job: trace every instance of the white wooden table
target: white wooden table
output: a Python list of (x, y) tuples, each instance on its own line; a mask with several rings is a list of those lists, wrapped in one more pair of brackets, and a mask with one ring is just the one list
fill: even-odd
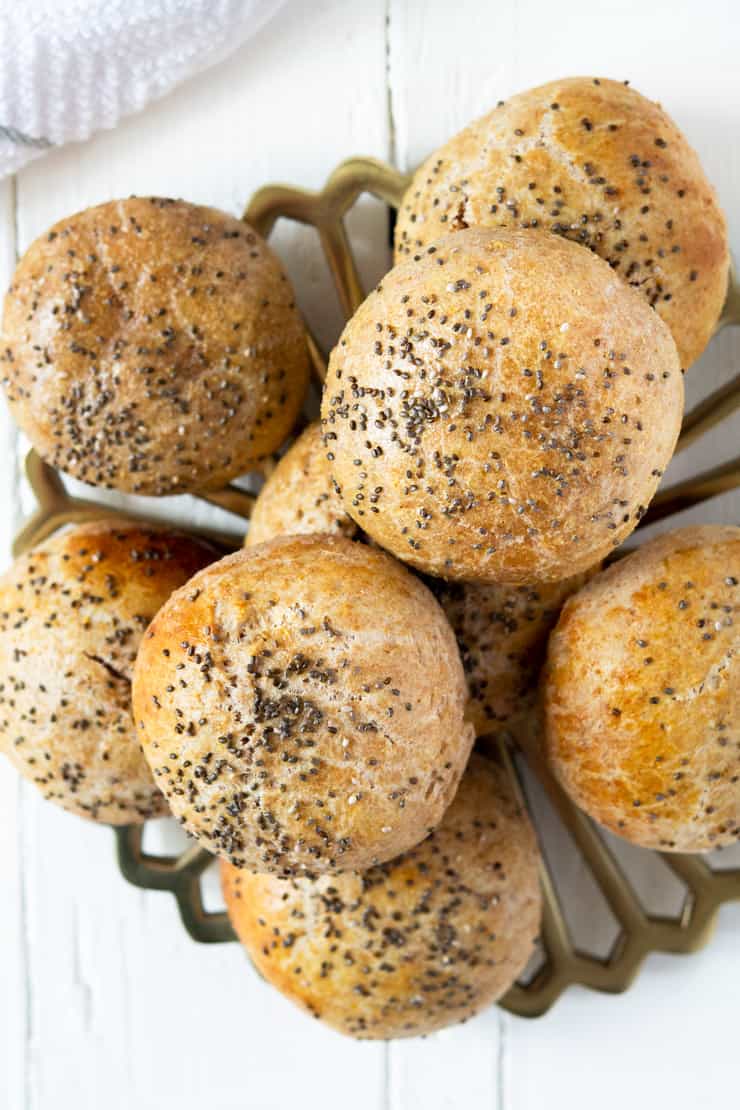
[[(264, 1110), (302, 1106), (309, 1110), (440, 1110), (451, 1106), (472, 1110), (620, 1110), (653, 1106), (684, 1110), (737, 1106), (737, 1006), (740, 995), (740, 904), (724, 908), (712, 946), (694, 958), (651, 957), (632, 991), (615, 998), (573, 989), (546, 1018), (529, 1023), (493, 1009), (472, 1022), (422, 1041), (355, 1044), (308, 1020), (257, 979), (237, 945), (200, 947), (186, 937), (170, 896), (134, 890), (114, 866), (112, 836), (43, 804), (4, 764), (0, 771), (0, 1106), (4, 1110)], [(238, 213), (256, 186), (278, 179), (314, 187), (348, 154), (371, 154), (409, 168), (454, 131), (504, 95), (553, 78), (584, 72), (623, 78), (665, 104), (696, 146), (728, 212), (736, 253), (740, 255), (740, 23), (735, 0), (675, 0), (671, 6), (639, 0), (562, 0), (499, 0), (316, 2), (293, 0), (272, 23), (228, 61), (112, 132), (50, 155), (0, 186), (0, 278), (5, 286), (16, 256), (53, 221), (82, 207), (133, 192), (178, 195)], [(310, 231), (280, 231), (275, 241), (298, 285), (300, 301), (328, 344), (336, 333), (339, 312), (325, 285)], [(3, 409), (0, 420), (0, 540), (4, 560), (27, 501), (19, 476), (22, 447)], [(689, 398), (696, 401), (740, 361), (740, 331), (724, 332), (690, 375)], [(370, 204), (352, 221), (369, 281), (388, 264), (382, 213)], [(737, 418), (682, 459), (672, 478), (736, 454), (740, 424)], [(740, 502), (730, 496), (713, 501), (708, 518), (738, 522)]]

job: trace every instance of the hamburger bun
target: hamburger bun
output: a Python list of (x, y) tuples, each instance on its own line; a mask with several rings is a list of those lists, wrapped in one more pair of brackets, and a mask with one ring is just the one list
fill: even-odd
[(544, 689), (546, 751), (552, 767), (573, 800), (595, 820), (634, 843), (664, 851), (703, 852), (740, 839), (740, 527), (708, 525), (678, 530), (659, 537), (597, 576), (566, 604), (550, 641)]
[(394, 268), (350, 320), (330, 360), (322, 404), (323, 429), (332, 475), (347, 512), (374, 541), (413, 566), (436, 577), (510, 585), (558, 581), (590, 569), (630, 534), (644, 513), (673, 452), (683, 410), (683, 382), (674, 342), (658, 315), (597, 256), (574, 243), (543, 232), (471, 229), (442, 240), (418, 262), (410, 260)]
[(156, 779), (177, 818), (213, 852), (242, 867), (283, 875), (362, 869), (395, 856), (419, 842), (438, 824), (456, 789), (470, 751), (474, 730), (464, 722), (465, 681), (452, 630), (428, 588), (386, 554), (337, 536), (281, 537), (227, 557), (197, 576), (161, 609), (144, 638), (136, 664), (133, 697), (140, 739)]
[(259, 463), (283, 443), (300, 411), (308, 380), (308, 356), (304, 331), (289, 282), (271, 249), (248, 225), (220, 211), (175, 200), (134, 198), (102, 204), (61, 221), (31, 245), (19, 262), (6, 298), (3, 325), (3, 380), (13, 416), (44, 460), (84, 482), (134, 493), (162, 495), (218, 487)]

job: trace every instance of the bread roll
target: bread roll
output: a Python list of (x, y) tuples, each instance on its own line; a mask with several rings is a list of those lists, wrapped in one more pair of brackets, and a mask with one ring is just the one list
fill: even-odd
[(702, 852), (740, 839), (740, 527), (708, 525), (669, 532), (603, 572), (566, 604), (549, 646), (545, 688), (546, 748), (552, 767), (575, 802), (601, 824), (635, 843), (665, 851)]
[(361, 869), (395, 856), (419, 842), (440, 820), (454, 794), (472, 745), (472, 727), (464, 723), (465, 681), (452, 630), (429, 590), (386, 554), (337, 536), (282, 537), (228, 557), (200, 574), (169, 600), (152, 623), (139, 651), (134, 680), (134, 707), (145, 754), (176, 817), (211, 850), (236, 864), (281, 875)]
[(3, 379), (13, 415), (43, 458), (86, 483), (142, 494), (168, 494), (221, 486), (281, 446), (300, 410), (308, 380), (308, 357), (303, 326), (287, 279), (272, 251), (248, 225), (222, 212), (181, 201), (133, 198), (93, 207), (60, 222), (32, 244), (19, 263), (6, 299), (3, 326)]
[(346, 512), (332, 483), (326, 449), (323, 444), (320, 422), (315, 422), (306, 429), (282, 458), (262, 489), (254, 507), (244, 545), (251, 547), (281, 535), (292, 534), (341, 533), (351, 538), (358, 532), (355, 523)]
[(518, 804), (505, 773), (493, 763), (474, 755), (456, 796), (439, 827), (427, 839), (401, 857), (365, 872), (287, 880), (240, 871), (222, 864), (222, 884), (232, 924), (260, 973), (291, 1000), (339, 1031), (360, 1038), (385, 1039), (423, 1034), (466, 1019), (503, 995), (526, 965), (538, 932), (541, 912), (537, 845), (529, 820)]
[(564, 601), (581, 588), (591, 575), (586, 572), (556, 583), (515, 587), (470, 585), (438, 581), (430, 584), (455, 633), (467, 679), (470, 696), (466, 716), (472, 723), (478, 736), (500, 737), (513, 740), (524, 746), (531, 739), (532, 717), (537, 705), (538, 680), (545, 657), (548, 635), (555, 625)]
[(379, 545), (435, 577), (515, 585), (560, 580), (589, 569), (630, 534), (647, 507), (675, 445), (683, 407), (683, 384), (675, 345), (660, 318), (595, 255), (572, 242), (540, 232), (472, 229), (440, 241), (431, 253), (395, 267), (352, 317), (331, 357), (322, 404), (323, 428), (333, 475), (348, 513)]
[(134, 660), (141, 637), (152, 617), (171, 592), (214, 557), (215, 552), (208, 546), (186, 536), (137, 523), (99, 522), (66, 528), (22, 557), (0, 578), (0, 748), (26, 779), (34, 783), (46, 798), (83, 817), (111, 824), (135, 823), (166, 813), (166, 806), (140, 750), (131, 713), (130, 686)]
[(468, 226), (542, 228), (589, 246), (656, 309), (671, 330), (685, 368), (700, 356), (718, 322), (727, 290), (729, 258), (726, 221), (694, 150), (662, 108), (622, 83), (583, 77), (562, 80), (516, 95), (454, 137), (419, 168), (405, 196), (396, 225), (396, 259), (422, 256), (433, 242), (450, 231)]

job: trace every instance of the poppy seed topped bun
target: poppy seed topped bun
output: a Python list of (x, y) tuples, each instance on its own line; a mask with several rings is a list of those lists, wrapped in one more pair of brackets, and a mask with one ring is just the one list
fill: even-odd
[(395, 267), (351, 318), (331, 356), (322, 403), (323, 430), (333, 476), (347, 511), (371, 538), (398, 557), (435, 577), (516, 585), (560, 580), (589, 569), (628, 536), (644, 513), (673, 450), (681, 422), (684, 386), (675, 345), (662, 320), (594, 254), (567, 240), (541, 232), (470, 229), (438, 242), (431, 253)]
[(308, 380), (308, 357), (304, 331), (289, 283), (271, 249), (248, 225), (222, 212), (181, 201), (134, 198), (102, 204), (61, 221), (31, 245), (18, 264), (4, 305), (2, 376), (13, 415), (43, 459), (87, 483), (143, 494), (169, 494), (219, 486), (245, 471), (278, 448), (289, 433), (300, 410)]
[(223, 890), (232, 925), (260, 973), (292, 1001), (339, 1031), (360, 1038), (386, 1039), (424, 1034), (468, 1018), (502, 996), (526, 966), (539, 930), (541, 907), (536, 840), (528, 818), (519, 806), (505, 771), (492, 762), (473, 755), (454, 800), (437, 829), (418, 846), (398, 858), (359, 874), (289, 879), (253, 874), (222, 865)]
[(428, 588), (386, 554), (337, 536), (286, 536), (227, 557), (194, 578), (162, 608), (145, 637), (137, 659), (133, 697), (140, 738), (157, 782), (180, 821), (213, 852), (240, 866), (283, 875), (361, 869), (394, 856), (418, 843), (440, 820), (454, 794), (472, 745), (473, 729), (464, 722), (465, 681), (453, 633)]
[(591, 575), (583, 573), (556, 583), (515, 587), (433, 582), (431, 586), (455, 633), (468, 683), (470, 695), (466, 716), (473, 724), (477, 735), (499, 736), (524, 743), (531, 737), (532, 714), (536, 711), (538, 680), (545, 657), (548, 635), (555, 625), (565, 600), (580, 589)]
[(419, 257), (441, 236), (466, 226), (541, 228), (586, 245), (608, 261), (618, 275), (640, 292), (668, 324), (685, 368), (701, 355), (718, 321), (727, 290), (729, 261), (726, 221), (694, 150), (662, 108), (620, 82), (581, 77), (561, 80), (515, 95), (450, 140), (418, 169), (402, 203), (396, 227), (396, 258)]
[(703, 852), (740, 839), (740, 527), (709, 525), (673, 531), (651, 542), (596, 577), (566, 605), (550, 641), (545, 686), (546, 748), (552, 767), (575, 802), (600, 823), (637, 844), (661, 850)]
[(0, 748), (25, 778), (34, 783), (48, 799), (81, 816), (112, 824), (136, 823), (166, 812), (167, 807), (140, 750), (131, 713), (131, 676), (139, 642), (152, 617), (171, 594), (216, 555), (211, 547), (183, 535), (137, 523), (101, 522), (65, 528), (16, 561), (0, 579)]
[(251, 547), (280, 535), (322, 533), (341, 533), (351, 539), (357, 532), (357, 525), (346, 512), (331, 480), (330, 467), (323, 442), (320, 423), (315, 422), (306, 429), (281, 459), (260, 492), (251, 516), (244, 546)]

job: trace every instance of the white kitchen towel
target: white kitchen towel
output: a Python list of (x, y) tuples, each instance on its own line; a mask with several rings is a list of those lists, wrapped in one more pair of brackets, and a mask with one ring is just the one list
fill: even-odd
[(0, 178), (49, 149), (72, 140), (84, 140), (97, 130), (114, 127), (118, 121), (171, 90), (177, 83), (222, 59), (261, 27), (282, 5), (285, 0), (0, 0)]

